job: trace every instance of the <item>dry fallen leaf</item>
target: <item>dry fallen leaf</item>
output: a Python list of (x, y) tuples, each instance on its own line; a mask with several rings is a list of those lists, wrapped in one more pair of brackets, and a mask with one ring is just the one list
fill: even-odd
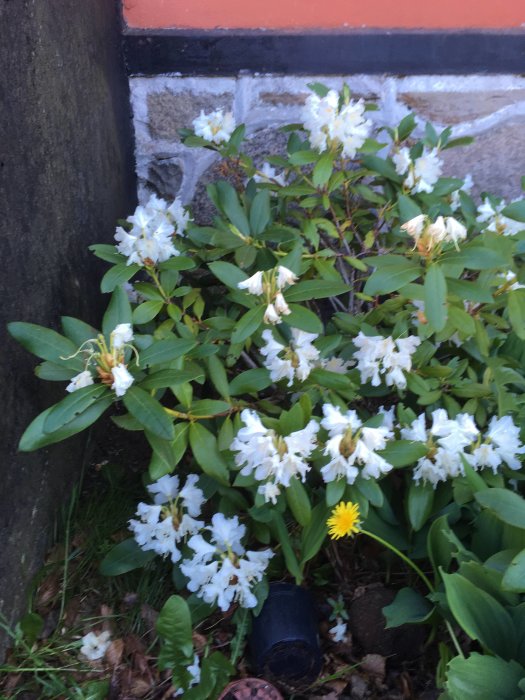
[(116, 639), (111, 642), (106, 652), (106, 659), (109, 665), (113, 667), (117, 666), (121, 663), (123, 655), (124, 649), (124, 641), (121, 639)]
[(374, 676), (379, 680), (383, 680), (385, 676), (385, 672), (386, 658), (378, 654), (368, 654), (363, 657), (361, 663), (360, 670), (364, 671)]

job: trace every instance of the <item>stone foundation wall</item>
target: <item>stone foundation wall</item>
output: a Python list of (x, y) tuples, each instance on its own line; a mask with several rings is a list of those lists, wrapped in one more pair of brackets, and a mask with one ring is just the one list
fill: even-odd
[(412, 109), (419, 117), (421, 130), (427, 120), (438, 127), (453, 126), (453, 136), (475, 136), (473, 145), (443, 152), (446, 175), (461, 177), (471, 172), (475, 182), (474, 195), (488, 189), (511, 200), (521, 194), (521, 177), (525, 172), (525, 78), (512, 75), (426, 76), (404, 77), (357, 75), (337, 77), (312, 76), (242, 75), (235, 78), (166, 76), (132, 77), (130, 81), (136, 142), (136, 164), (140, 199), (146, 199), (152, 191), (168, 199), (178, 194), (188, 204), (202, 189), (202, 184), (212, 177), (216, 155), (203, 149), (188, 149), (181, 144), (177, 129), (188, 127), (201, 110), (208, 111), (220, 107), (233, 112), (237, 123), (245, 122), (250, 143), (247, 151), (256, 156), (275, 151), (284, 140), (274, 131), (275, 126), (300, 121), (301, 108), (308, 93), (307, 83), (316, 80), (338, 89), (344, 81), (348, 83), (354, 96), (377, 102), (380, 111), (371, 113), (371, 118), (380, 124), (394, 125)]

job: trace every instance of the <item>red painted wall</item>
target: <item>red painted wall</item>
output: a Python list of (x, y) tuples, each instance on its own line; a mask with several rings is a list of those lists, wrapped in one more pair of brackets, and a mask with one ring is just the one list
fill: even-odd
[(123, 0), (124, 16), (128, 26), (138, 28), (252, 28), (289, 29), (377, 28), (495, 28), (518, 28), (525, 25), (525, 0), (327, 0), (323, 2), (319, 0)]

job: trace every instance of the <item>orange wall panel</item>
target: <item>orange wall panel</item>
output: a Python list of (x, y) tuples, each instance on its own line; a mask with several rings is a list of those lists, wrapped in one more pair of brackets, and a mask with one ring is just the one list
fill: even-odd
[(128, 26), (135, 28), (199, 28), (204, 29), (223, 28), (309, 29), (364, 28), (413, 28), (436, 29), (483, 28), (490, 29), (517, 28), (525, 25), (525, 0), (404, 0), (302, 0), (123, 0), (124, 16)]

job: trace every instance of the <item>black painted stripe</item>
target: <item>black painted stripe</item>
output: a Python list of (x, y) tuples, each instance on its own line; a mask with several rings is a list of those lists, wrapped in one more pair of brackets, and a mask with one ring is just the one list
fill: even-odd
[(257, 30), (236, 31), (228, 30), (124, 30), (123, 42), (128, 73), (149, 75), (176, 72), (186, 75), (230, 76), (242, 71), (268, 73), (301, 74), (348, 74), (357, 73), (422, 74), (525, 73), (525, 30), (515, 30), (481, 31), (366, 30), (338, 32), (305, 32), (287, 33)]

